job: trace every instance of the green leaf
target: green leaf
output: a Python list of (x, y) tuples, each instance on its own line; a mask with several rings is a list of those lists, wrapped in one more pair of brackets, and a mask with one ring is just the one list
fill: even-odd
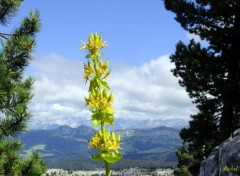
[(100, 88), (101, 86), (101, 80), (98, 79), (100, 78), (95, 78), (96, 82), (96, 87)]
[(84, 57), (89, 58), (93, 57), (92, 56), (92, 54), (88, 54)]
[(111, 70), (108, 70), (105, 74), (103, 78), (104, 79), (110, 74)]
[(114, 117), (115, 116), (111, 115), (106, 114), (105, 117), (104, 122), (110, 125), (113, 125), (114, 121)]
[(116, 137), (114, 132), (112, 132), (112, 138), (115, 142)]
[(117, 141), (121, 141), (121, 136), (119, 135), (118, 134)]
[(122, 158), (122, 154), (120, 153), (111, 152), (109, 153), (103, 153), (101, 154), (101, 158), (109, 163), (113, 163), (118, 161)]
[(102, 121), (96, 120), (90, 120), (92, 121), (92, 125), (95, 127), (97, 127), (101, 122)]
[(100, 81), (100, 86), (105, 89), (109, 90), (110, 89), (106, 81), (102, 80), (98, 80)]
[(105, 109), (105, 113), (108, 114), (112, 115), (114, 112), (114, 110), (113, 109), (108, 107), (108, 108)]
[(104, 53), (102, 52), (101, 52), (97, 54), (99, 55), (97, 56), (102, 57)]
[(92, 155), (92, 159), (94, 159), (94, 160), (99, 162), (102, 161), (103, 161), (103, 159), (101, 155), (102, 154), (92, 154), (91, 157)]
[(92, 113), (91, 119), (93, 120), (97, 120), (101, 121), (103, 119), (104, 115), (101, 111), (95, 111), (93, 115)]
[(95, 77), (94, 79), (93, 79), (90, 81), (89, 92), (93, 91), (94, 89), (97, 85), (97, 82)]

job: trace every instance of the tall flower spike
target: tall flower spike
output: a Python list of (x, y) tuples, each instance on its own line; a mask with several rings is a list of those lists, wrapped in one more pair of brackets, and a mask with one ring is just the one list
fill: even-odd
[(89, 96), (87, 97), (85, 96), (86, 105), (90, 107), (91, 119), (93, 126), (101, 126), (101, 129), (93, 135), (92, 139), (88, 141), (89, 143), (89, 148), (97, 150), (99, 154), (92, 155), (92, 158), (97, 161), (105, 161), (106, 176), (110, 176), (110, 167), (109, 163), (117, 162), (122, 158), (122, 154), (117, 150), (121, 149), (120, 147), (120, 141), (121, 137), (119, 136), (116, 137), (115, 133), (107, 130), (105, 125), (113, 125), (114, 121), (114, 109), (111, 107), (113, 102), (113, 93), (108, 93), (109, 89), (110, 89), (106, 81), (106, 79), (110, 73), (110, 71), (108, 68), (108, 60), (104, 61), (100, 58), (104, 54), (99, 50), (108, 45), (106, 41), (102, 42), (102, 36), (96, 33), (94, 34), (90, 34), (87, 42), (82, 42), (82, 46), (80, 50), (86, 49), (87, 53), (86, 58), (88, 59), (88, 63), (84, 65), (84, 78), (86, 82), (90, 81), (89, 88)]

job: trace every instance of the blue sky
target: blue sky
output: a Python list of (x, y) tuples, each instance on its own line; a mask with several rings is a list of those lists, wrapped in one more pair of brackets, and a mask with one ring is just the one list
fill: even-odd
[(184, 88), (178, 86), (178, 79), (174, 77), (170, 71), (174, 66), (169, 59), (169, 55), (174, 53), (176, 43), (180, 40), (186, 42), (191, 38), (198, 38), (183, 30), (180, 26), (174, 19), (174, 14), (165, 10), (162, 0), (153, 0), (149, 1), (145, 0), (114, 0), (89, 0), (85, 1), (81, 0), (43, 0), (39, 1), (25, 0), (19, 10), (19, 15), (11, 22), (15, 26), (21, 18), (27, 15), (29, 10), (33, 10), (37, 9), (40, 13), (42, 28), (37, 38), (37, 45), (33, 54), (35, 58), (31, 63), (25, 75), (34, 77), (35, 82), (33, 91), (35, 95), (31, 103), (30, 109), (33, 114), (33, 126), (41, 124), (46, 125), (53, 124), (78, 126), (82, 119), (89, 119), (90, 115), (84, 101), (83, 96), (87, 94), (87, 87), (84, 83), (82, 78), (83, 72), (84, 52), (80, 52), (81, 41), (86, 41), (90, 32), (97, 32), (103, 34), (103, 39), (108, 41), (109, 46), (104, 49), (105, 56), (110, 59), (110, 66), (112, 70), (109, 80), (109, 83), (115, 96), (115, 100), (113, 105), (115, 109), (115, 117), (120, 118), (137, 120), (148, 119), (189, 119), (189, 116), (196, 111)]
[(186, 40), (186, 33), (174, 19), (174, 14), (166, 10), (162, 1), (160, 0), (153, 0), (149, 1), (145, 0), (136, 1), (122, 0), (115, 1), (109, 0), (90, 0), (86, 1), (80, 0), (72, 0), (68, 1), (64, 0), (43, 0), (39, 1), (25, 0), (20, 10), (20, 14), (25, 15), (31, 9), (37, 9), (40, 11), (42, 24), (42, 29), (37, 40), (38, 44), (35, 51), (40, 55), (44, 55), (53, 52), (65, 57), (73, 59), (77, 59), (83, 56), (79, 51), (80, 45), (81, 45), (80, 41), (86, 39), (90, 32), (98, 32), (102, 34), (105, 40), (109, 41), (109, 46), (106, 53), (110, 59), (123, 62), (134, 65), (140, 65), (145, 62), (158, 56), (174, 52), (175, 44), (180, 40)]

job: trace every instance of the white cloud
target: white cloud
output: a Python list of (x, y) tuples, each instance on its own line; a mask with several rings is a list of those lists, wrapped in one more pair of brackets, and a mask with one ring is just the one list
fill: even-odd
[(146, 63), (139, 67), (131, 67), (113, 68), (110, 84), (113, 89), (116, 96), (115, 107), (118, 111), (117, 112), (117, 116), (121, 117), (125, 117), (126, 111), (129, 112), (128, 114), (135, 112), (135, 115), (128, 115), (132, 118), (138, 118), (137, 114), (141, 118), (185, 118), (189, 116), (189, 113), (193, 112), (193, 107), (191, 102), (185, 90), (178, 85), (177, 80), (170, 71), (173, 67), (173, 65), (169, 60), (168, 56), (163, 56), (159, 58)]
[(70, 106), (65, 106), (58, 103), (54, 103), (51, 108), (53, 110), (59, 111), (65, 113), (75, 113), (77, 110), (77, 108), (74, 108)]
[[(108, 82), (114, 93), (115, 99), (113, 105), (116, 111), (115, 116), (118, 118), (144, 119), (153, 118), (160, 118), (164, 119), (177, 118), (189, 118), (190, 114), (195, 112), (195, 109), (190, 100), (187, 94), (183, 88), (179, 86), (177, 80), (170, 71), (174, 67), (167, 56), (163, 56), (145, 63), (141, 66), (137, 67), (122, 64), (122, 65), (110, 62), (110, 66), (112, 71)], [(83, 96), (87, 94), (87, 85), (84, 84), (83, 79), (83, 64), (82, 60), (72, 60), (61, 57), (55, 54), (51, 54), (47, 56), (38, 57), (31, 63), (30, 68), (26, 74), (35, 77), (34, 91), (33, 89), (35, 95), (31, 104), (31, 110), (34, 116), (34, 120), (43, 123), (55, 123), (60, 125), (65, 124), (76, 126), (78, 122), (85, 119), (89, 119), (90, 114), (85, 104)]]

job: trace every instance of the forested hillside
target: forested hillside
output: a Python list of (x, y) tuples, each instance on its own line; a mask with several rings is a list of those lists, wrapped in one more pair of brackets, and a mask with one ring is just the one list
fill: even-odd
[[(73, 158), (87, 161), (90, 157), (93, 151), (88, 149), (88, 145), (87, 141), (90, 137), (95, 131), (93, 128), (85, 126), (80, 126), (77, 128), (72, 128), (68, 126), (62, 126), (58, 128), (50, 130), (32, 130), (27, 132), (21, 136), (21, 138), (25, 145), (25, 147), (21, 153), (26, 154), (33, 150), (33, 149), (42, 154), (44, 160), (48, 162), (53, 161), (62, 161)], [(160, 162), (176, 162), (176, 158), (175, 153), (176, 149), (181, 145), (179, 134), (179, 130), (173, 128), (163, 127), (157, 127), (159, 128), (147, 129), (143, 129), (127, 130), (117, 131), (116, 133), (121, 135), (122, 139), (122, 147), (123, 159), (142, 160), (147, 160)]]

